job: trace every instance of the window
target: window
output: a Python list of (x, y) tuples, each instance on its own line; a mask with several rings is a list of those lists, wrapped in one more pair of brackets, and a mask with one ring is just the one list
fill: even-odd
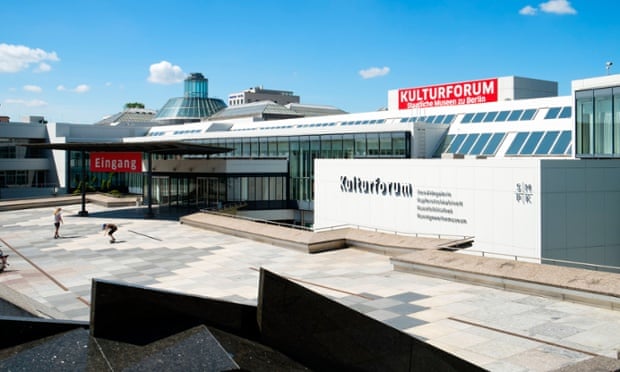
[(561, 108), (559, 107), (552, 107), (548, 109), (547, 113), (544, 118), (545, 119), (555, 119), (559, 115)]
[(497, 122), (506, 121), (507, 118), (510, 113), (510, 111), (503, 111), (499, 112), (495, 120)]
[(488, 112), (484, 119), (483, 118), (483, 122), (493, 122), (495, 119), (498, 113), (497, 111), (493, 112)]
[(455, 117), (454, 113), (449, 115), (446, 115), (446, 116), (443, 122), (445, 124), (450, 124), (454, 121)]
[(451, 135), (446, 135), (441, 144), (438, 148), (434, 155), (434, 157), (440, 157), (442, 153), (447, 152), (447, 150), (454, 137), (454, 135), (450, 134)]
[(489, 133), (483, 133), (482, 135), (481, 133), (477, 141), (469, 153), (470, 154), (475, 155), (481, 155), (484, 148), (487, 144), (489, 139), (491, 138), (491, 134)]
[(480, 123), (486, 114), (486, 112), (480, 112), (475, 114), (472, 120), (472, 123)]
[(366, 138), (365, 134), (355, 134), (355, 156), (358, 157), (365, 157), (366, 155)]
[(471, 148), (479, 136), (479, 134), (475, 134), (471, 133), (473, 134), (469, 134), (461, 147), (458, 152), (462, 154), (468, 154)]
[(566, 106), (565, 108), (564, 106), (559, 116), (559, 118), (570, 118), (572, 114), (572, 110), (570, 106)]
[(542, 137), (544, 132), (539, 131), (537, 132), (532, 132), (528, 138), (526, 142), (519, 153), (521, 155), (529, 155), (533, 154), (539, 142)]
[(508, 117), (507, 121), (518, 121), (523, 112), (523, 110), (513, 110)]
[(612, 130), (612, 91), (611, 87), (606, 89), (595, 89), (594, 94), (594, 154), (612, 154), (612, 141), (613, 137)]
[(379, 141), (378, 134), (376, 133), (369, 133), (365, 136), (367, 136), (367, 155), (370, 156), (378, 156), (379, 154)]
[(514, 155), (518, 154), (523, 144), (529, 135), (529, 132), (521, 132), (516, 135), (507, 151), (506, 150), (506, 155)]
[(390, 133), (380, 133), (379, 136), (379, 141), (380, 155), (387, 156), (389, 156), (393, 154), (392, 143), (392, 134)]
[(579, 91), (575, 92), (576, 102), (576, 131), (577, 139), (576, 150), (577, 154), (592, 154), (591, 139), (591, 132), (593, 124), (593, 108), (594, 104), (593, 99), (593, 91), (589, 90), (587, 91)]
[(470, 123), (474, 114), (475, 113), (466, 113), (461, 121), (461, 123)]
[(496, 153), (497, 149), (503, 140), (505, 136), (505, 133), (497, 133), (493, 134), (487, 146), (484, 150), (482, 154), (485, 155), (493, 155)]
[(553, 147), (552, 151), (551, 149), (551, 154), (557, 155), (566, 153), (567, 149), (567, 147), (569, 147), (571, 140), (571, 131), (562, 131), (557, 141)]
[(460, 134), (456, 136), (450, 145), (447, 152), (450, 153), (456, 153), (456, 152), (459, 148), (465, 139), (466, 135), (464, 134)]
[(536, 109), (528, 109), (527, 111), (526, 109), (520, 119), (520, 120), (524, 121), (525, 120), (532, 120), (534, 117), (537, 111)]
[(559, 134), (559, 131), (548, 131), (550, 132), (546, 132), (535, 153), (537, 155), (544, 155), (548, 154), (552, 146), (556, 140)]

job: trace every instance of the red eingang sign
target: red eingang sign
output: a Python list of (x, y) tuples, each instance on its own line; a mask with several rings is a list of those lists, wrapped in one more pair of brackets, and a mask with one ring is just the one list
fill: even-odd
[(133, 173), (142, 172), (142, 152), (92, 152), (90, 155), (90, 172), (106, 172)]

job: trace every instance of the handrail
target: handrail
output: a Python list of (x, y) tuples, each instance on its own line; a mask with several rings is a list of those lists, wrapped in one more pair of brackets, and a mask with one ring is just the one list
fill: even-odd
[(554, 263), (559, 263), (567, 265), (572, 265), (593, 268), (596, 272), (599, 269), (605, 269), (620, 272), (620, 267), (614, 266), (595, 264), (576, 261), (572, 261), (539, 257), (534, 257), (514, 255), (502, 253), (498, 253), (479, 250), (468, 249), (464, 249), (460, 252), (467, 253), (471, 252), (474, 253), (480, 253), (481, 257), (496, 256), (501, 256), (514, 258), (515, 261), (529, 262), (525, 260), (535, 261), (539, 262), (543, 264), (547, 262)]

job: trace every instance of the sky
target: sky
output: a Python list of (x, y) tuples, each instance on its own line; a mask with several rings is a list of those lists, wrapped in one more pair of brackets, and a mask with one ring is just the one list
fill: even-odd
[[(388, 90), (513, 75), (559, 82), (559, 95), (569, 95), (571, 80), (620, 73), (620, 0), (442, 0), (236, 0), (153, 1), (85, 0), (2, 0), (0, 12), (0, 115), (19, 121), (28, 116), (44, 116), (48, 121), (91, 124), (123, 110), (125, 103), (139, 102), (149, 109), (158, 110), (171, 98), (183, 96), (183, 80), (190, 73), (201, 72), (209, 81), (209, 97), (226, 100), (229, 94), (258, 86), (295, 92), (304, 104), (331, 105), (352, 113), (373, 111), (387, 106)], [(618, 63), (607, 69), (606, 62)]]

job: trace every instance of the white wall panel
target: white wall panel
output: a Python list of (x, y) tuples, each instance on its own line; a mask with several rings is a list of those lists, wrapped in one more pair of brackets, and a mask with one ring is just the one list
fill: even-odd
[[(539, 161), (534, 159), (524, 160), (459, 159), (427, 160), (412, 159), (396, 160), (367, 159), (363, 160), (317, 160), (315, 167), (315, 227), (320, 228), (348, 224), (406, 233), (451, 235), (456, 237), (475, 236), (475, 248), (490, 252), (539, 258), (540, 247), (539, 184)], [(408, 197), (368, 192), (342, 191), (340, 181), (343, 176), (353, 179), (411, 184), (415, 193)], [(517, 183), (523, 188), (521, 201), (516, 199)], [(525, 201), (526, 184), (530, 195)]]

